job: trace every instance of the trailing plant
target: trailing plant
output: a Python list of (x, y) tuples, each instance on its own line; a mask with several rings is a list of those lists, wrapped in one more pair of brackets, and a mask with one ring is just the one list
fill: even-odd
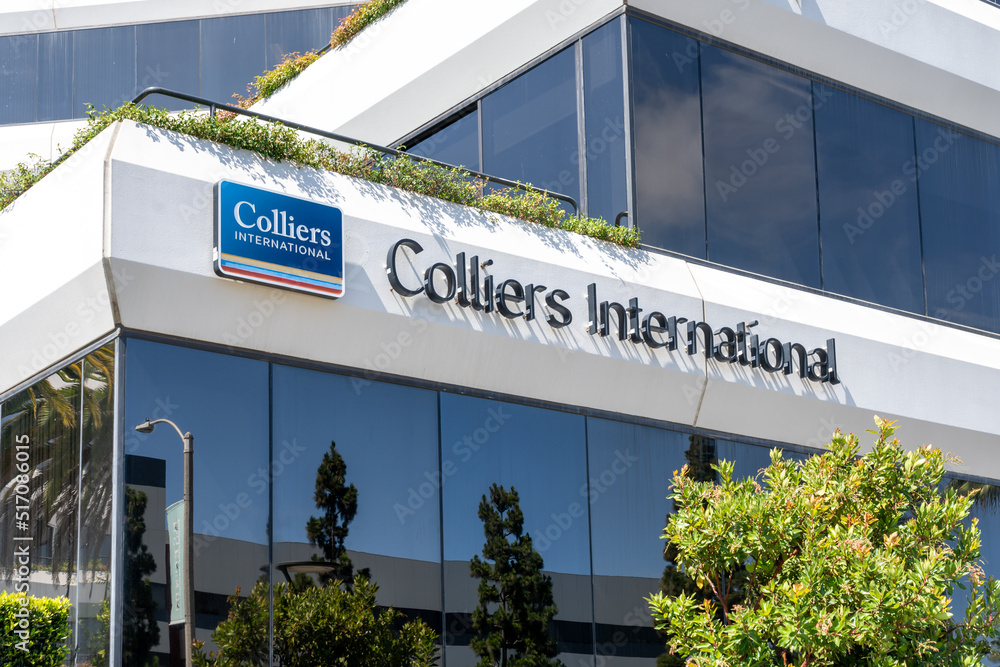
[(331, 46), (336, 47), (343, 46), (369, 25), (386, 15), (393, 9), (406, 0), (371, 0), (360, 5), (348, 16), (344, 18), (331, 36)]
[[(297, 52), (286, 54), (281, 62), (270, 70), (264, 71), (261, 75), (255, 76), (253, 80), (247, 87), (248, 96), (244, 98), (237, 94), (232, 95), (237, 99), (237, 105), (243, 108), (249, 108), (261, 100), (269, 97), (280, 88), (295, 78), (305, 69), (320, 57), (316, 52), (311, 51), (301, 55)], [(224, 117), (232, 112), (221, 111)]]
[[(784, 459), (779, 449), (772, 450), (770, 466), (757, 479), (733, 479), (734, 464), (724, 461), (712, 466), (719, 480), (697, 479), (688, 466), (674, 474), (672, 499), (677, 509), (663, 532), (678, 571), (694, 583), (668, 594), (660, 592), (648, 599), (658, 629), (668, 634), (669, 647), (692, 667), (793, 665), (797, 667), (888, 667), (973, 666), (990, 653), (1000, 632), (1000, 582), (985, 578), (981, 561), (981, 536), (976, 520), (968, 517), (974, 498), (942, 487), (946, 457), (940, 450), (925, 446), (906, 453), (894, 437), (895, 423), (876, 419), (875, 446), (862, 457), (858, 438), (835, 433), (828, 452), (800, 462)], [(965, 597), (964, 618), (955, 618), (954, 595)]]
[[(68, 653), (67, 642), (70, 636), (69, 615), (71, 605), (66, 597), (50, 598), (31, 597), (24, 593), (8, 593), (0, 590), (0, 663), (6, 667), (57, 667), (63, 664)], [(19, 631), (25, 634), (18, 635)]]
[(637, 230), (610, 225), (604, 220), (571, 216), (559, 207), (558, 201), (526, 185), (527, 190), (508, 189), (483, 193), (484, 183), (464, 170), (443, 168), (413, 159), (406, 155), (390, 157), (370, 148), (357, 148), (347, 152), (337, 150), (321, 140), (303, 138), (297, 131), (282, 125), (245, 118), (239, 120), (197, 111), (171, 113), (161, 108), (127, 103), (116, 109), (89, 113), (87, 125), (78, 131), (70, 148), (54, 163), (38, 159), (31, 163), (21, 163), (14, 170), (0, 174), (0, 208), (5, 207), (69, 156), (115, 122), (129, 120), (254, 152), (266, 158), (343, 174), (476, 208), (485, 211), (507, 215), (554, 228), (575, 232), (628, 247), (638, 246), (640, 236)]

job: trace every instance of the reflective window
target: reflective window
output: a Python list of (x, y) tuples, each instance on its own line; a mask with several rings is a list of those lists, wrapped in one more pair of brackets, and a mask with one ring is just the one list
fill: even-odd
[(106, 107), (113, 108), (135, 97), (135, 26), (81, 30), (74, 33), (74, 117), (85, 117), (88, 103), (99, 111)]
[(0, 123), (21, 123), (34, 121), (36, 116), (37, 89), (38, 41), (37, 35), (16, 35), (0, 37)]
[(705, 169), (708, 228), (708, 260), (808, 286), (820, 288), (819, 251), (813, 135), (813, 101), (809, 80), (717, 47), (703, 44), (701, 50)]
[(916, 120), (917, 148), (916, 163), (911, 169), (918, 177), (924, 248), (928, 314), (941, 319), (1000, 333), (1000, 265), (996, 256), (1000, 253), (1000, 188), (995, 187), (1000, 180), (1000, 146), (968, 136), (923, 120)]
[(197, 640), (206, 641), (206, 650), (215, 650), (210, 632), (229, 615), (228, 598), (240, 590), (245, 597), (268, 568), (269, 477), (268, 366), (263, 362), (130, 339), (127, 344), (125, 415), (126, 510), (124, 665), (144, 665), (156, 658), (164, 665), (183, 656), (183, 624), (168, 626), (170, 606), (176, 602), (170, 585), (174, 564), (169, 557), (166, 511), (183, 498), (183, 439), (169, 424), (160, 424), (149, 434), (135, 432), (134, 427), (148, 419), (170, 419), (181, 431), (193, 434), (194, 590)]
[(410, 616), (420, 616), (439, 633), (441, 626), (441, 563), (437, 395), (431, 391), (281, 366), (273, 366), (274, 426), (272, 476), (274, 488), (274, 581), (283, 581), (282, 564), (313, 560), (329, 561), (329, 554), (311, 538), (308, 526), (312, 517), (323, 517), (323, 509), (317, 506), (316, 495), (327, 490), (318, 472), (332, 448), (345, 466), (342, 483), (357, 488), (356, 513), (348, 524), (344, 544), (355, 572), (368, 568), (370, 578), (379, 584), (378, 603), (390, 605)]
[(479, 115), (477, 110), (451, 123), (420, 142), (408, 148), (407, 152), (457, 166), (465, 167), (473, 171), (480, 171), (479, 160)]
[(582, 39), (583, 61), (584, 110), (586, 135), (587, 195), (587, 214), (591, 217), (599, 217), (613, 223), (619, 213), (627, 210), (626, 183), (626, 133), (625, 129), (621, 32), (621, 21), (613, 21)]
[(234, 92), (246, 97), (248, 84), (266, 69), (264, 51), (265, 20), (263, 15), (252, 15), (207, 19), (201, 20), (201, 96), (215, 101), (231, 103)]
[[(178, 21), (136, 26), (136, 93), (153, 86), (162, 87), (198, 96), (199, 88), (199, 21)], [(170, 109), (178, 109), (193, 106), (170, 98), (159, 97), (151, 99), (154, 104)]]
[(913, 123), (908, 115), (885, 106), (821, 84), (815, 84), (816, 104), (816, 141), (823, 262), (823, 289), (916, 313), (923, 313), (923, 291), (916, 178), (914, 166)]
[(591, 654), (592, 646), (589, 548), (590, 538), (586, 512), (587, 486), (584, 417), (496, 401), (441, 393), (441, 427), (443, 487), (444, 548), (447, 660), (450, 667), (475, 664), (474, 655), (468, 644), (474, 634), (470, 616), (478, 603), (477, 580), (470, 576), (470, 561), (474, 555), (482, 556), (485, 539), (483, 522), (478, 515), (480, 501), (494, 483), (516, 489), (524, 519), (524, 530), (543, 559), (543, 571), (551, 577), (557, 611), (553, 630), (564, 664), (575, 664), (580, 659), (566, 654)]
[(483, 135), (483, 165), (486, 173), (531, 184), (546, 189), (568, 195), (579, 201), (578, 126), (574, 49), (570, 47), (558, 53), (482, 99), (483, 126), (490, 129)]
[(73, 117), (73, 32), (54, 32), (39, 34), (38, 99), (37, 121), (43, 121), (64, 119)]
[[(331, 35), (341, 16), (334, 17), (335, 9), (321, 8), (289, 12), (270, 13), (266, 15), (267, 36), (265, 52), (267, 70), (272, 68), (282, 61), (284, 55), (296, 52), (302, 54), (311, 50), (317, 50), (329, 42)], [(341, 13), (346, 8), (336, 8)]]
[(699, 59), (699, 43), (693, 39), (644, 21), (631, 20), (632, 116), (634, 142), (635, 224), (641, 229), (642, 243), (705, 259), (705, 223)]

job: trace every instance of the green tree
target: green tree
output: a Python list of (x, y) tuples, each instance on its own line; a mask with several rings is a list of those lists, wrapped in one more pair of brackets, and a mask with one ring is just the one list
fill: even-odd
[(474, 555), (470, 564), (471, 575), (480, 579), (478, 588), (479, 604), (472, 614), (473, 628), (478, 635), (470, 644), (480, 660), (476, 667), (545, 667), (563, 664), (553, 658), (558, 652), (556, 644), (549, 634), (549, 626), (557, 610), (553, 598), (551, 577), (542, 574), (543, 559), (533, 546), (530, 536), (523, 533), (523, 517), (516, 488), (509, 491), (494, 483), (489, 490), (489, 498), (483, 495), (477, 514), (483, 522), (486, 541), (483, 548), (483, 560)]
[[(669, 628), (672, 651), (686, 658), (690, 666), (762, 665), (900, 667), (977, 665), (1000, 631), (1000, 583), (985, 579), (979, 560), (981, 541), (977, 523), (966, 519), (974, 499), (951, 490), (940, 491), (946, 457), (939, 450), (928, 447), (905, 453), (893, 436), (895, 424), (877, 419), (875, 448), (860, 458), (858, 438), (835, 433), (828, 452), (799, 462), (783, 459), (780, 449), (771, 452), (771, 465), (762, 472), (764, 487), (754, 479), (733, 480), (733, 463), (718, 463), (719, 483), (692, 480), (686, 467), (674, 476), (672, 497), (677, 507), (662, 536), (677, 548), (677, 566), (711, 595), (682, 593), (674, 597), (658, 592), (648, 600), (659, 629)], [(728, 603), (740, 567), (748, 573), (743, 604)], [(952, 597), (957, 588), (968, 589), (965, 619), (953, 618)]]
[(355, 485), (346, 483), (346, 464), (337, 449), (335, 442), (331, 442), (330, 451), (325, 453), (317, 472), (314, 498), (317, 508), (323, 512), (320, 517), (311, 517), (306, 526), (307, 534), (311, 544), (315, 545), (323, 550), (323, 558), (314, 555), (313, 560), (325, 560), (334, 566), (330, 573), (324, 576), (324, 582), (335, 581), (350, 582), (353, 578), (353, 564), (346, 552), (345, 541), (348, 534), (348, 526), (352, 522), (357, 511), (358, 493)]
[[(359, 575), (351, 587), (327, 586), (294, 591), (286, 583), (273, 586), (274, 622), (274, 659), (284, 667), (434, 667), (437, 657), (436, 634), (420, 619), (401, 624), (402, 615), (393, 609), (378, 609), (376, 601), (377, 585)], [(264, 667), (268, 664), (268, 610), (269, 588), (267, 582), (258, 582), (247, 598), (239, 598), (239, 591), (229, 599), (230, 611), (228, 619), (219, 624), (211, 637), (219, 651), (206, 655), (200, 645), (194, 654), (197, 667)]]

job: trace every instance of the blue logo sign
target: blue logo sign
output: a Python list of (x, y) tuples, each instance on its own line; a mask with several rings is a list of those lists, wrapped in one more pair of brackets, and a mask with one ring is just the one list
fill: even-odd
[(250, 281), (336, 298), (344, 294), (344, 273), (342, 212), (335, 207), (227, 181), (220, 181), (217, 188), (215, 271), (221, 276)]

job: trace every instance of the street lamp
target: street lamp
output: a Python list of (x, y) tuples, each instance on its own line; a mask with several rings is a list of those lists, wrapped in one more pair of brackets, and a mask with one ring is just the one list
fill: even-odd
[(193, 435), (189, 432), (183, 434), (175, 423), (167, 419), (158, 419), (151, 421), (147, 419), (143, 423), (136, 426), (135, 430), (141, 433), (148, 434), (152, 432), (156, 424), (165, 423), (173, 427), (184, 443), (183, 476), (183, 490), (185, 534), (185, 553), (183, 577), (184, 599), (185, 603), (184, 620), (185, 667), (193, 667), (192, 655), (194, 638), (194, 594), (193, 555)]

